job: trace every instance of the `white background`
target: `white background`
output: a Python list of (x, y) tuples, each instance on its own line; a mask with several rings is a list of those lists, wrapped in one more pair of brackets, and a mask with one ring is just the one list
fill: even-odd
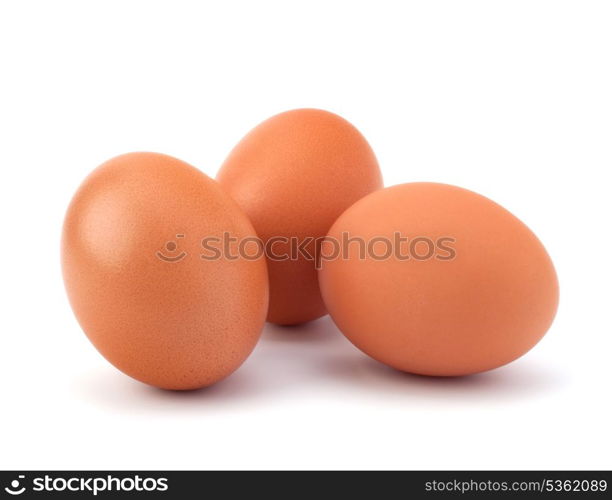
[[(611, 305), (612, 13), (611, 2), (575, 1), (285, 2), (141, 2), (4, 1), (0, 5), (0, 203), (1, 230), (0, 423), (0, 468), (606, 468), (611, 468)], [(59, 237), (64, 211), (76, 187), (91, 169), (112, 156), (133, 150), (153, 150), (177, 156), (213, 176), (227, 153), (247, 130), (272, 114), (296, 107), (320, 107), (343, 115), (362, 131), (377, 153), (387, 185), (420, 180), (451, 182), (487, 195), (511, 210), (540, 236), (558, 268), (562, 301), (555, 323), (543, 341), (524, 358), (494, 372), (458, 379), (432, 379), (401, 374), (371, 361), (348, 343), (327, 318), (298, 328), (267, 327), (252, 357), (229, 379), (209, 389), (190, 393), (163, 392), (137, 383), (114, 369), (95, 351), (77, 325), (64, 294), (59, 265)]]

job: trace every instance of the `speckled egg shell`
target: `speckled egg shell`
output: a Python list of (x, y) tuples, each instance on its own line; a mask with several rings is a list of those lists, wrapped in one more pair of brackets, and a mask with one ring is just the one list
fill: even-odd
[(175, 158), (156, 153), (133, 153), (117, 157), (101, 165), (85, 179), (70, 204), (65, 219), (62, 237), (62, 268), (69, 299), (80, 325), (100, 353), (121, 371), (142, 382), (165, 389), (193, 389), (210, 385), (232, 373), (247, 357), (254, 347), (264, 324), (268, 301), (268, 286), (265, 260), (230, 259), (204, 260), (201, 241), (208, 236), (220, 236), (226, 231), (239, 238), (256, 236), (251, 223), (233, 200), (211, 179), (195, 168)]
[(274, 238), (294, 238), (300, 243), (311, 237), (311, 242), (304, 246), (308, 255), (282, 260), (283, 255), (291, 256), (291, 242), (277, 240), (271, 248), (276, 258), (268, 260), (270, 283), (270, 304), (267, 321), (279, 324), (295, 324), (315, 319), (325, 314), (326, 310), (320, 295), (315, 264), (318, 241), (323, 238), (335, 220), (345, 209), (365, 195), (382, 187), (382, 179), (376, 158), (369, 144), (356, 128), (344, 119), (330, 112), (314, 109), (298, 109), (276, 115), (263, 122), (246, 135), (231, 152), (218, 173), (217, 180), (246, 212), (264, 243), (272, 242)]

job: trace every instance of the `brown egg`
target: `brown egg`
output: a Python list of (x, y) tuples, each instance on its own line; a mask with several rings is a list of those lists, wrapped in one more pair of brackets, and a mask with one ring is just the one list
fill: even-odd
[(315, 262), (320, 243), (335, 220), (343, 211), (360, 198), (382, 186), (382, 179), (374, 153), (365, 139), (353, 125), (335, 114), (317, 109), (299, 109), (279, 114), (263, 122), (245, 136), (232, 151), (220, 169), (217, 179), (248, 215), (260, 237), (266, 245), (270, 283), (270, 303), (267, 321), (279, 324), (295, 324), (315, 319), (327, 313), (319, 292)]
[[(533, 233), (511, 213), (487, 198), (467, 190), (448, 185), (431, 183), (415, 183), (399, 185), (375, 192), (354, 204), (338, 219), (329, 232), (330, 240), (323, 243), (320, 282), (323, 297), (333, 320), (350, 341), (371, 357), (400, 370), (425, 375), (449, 376), (471, 374), (501, 366), (523, 355), (541, 339), (551, 324), (558, 305), (558, 283), (553, 265), (544, 247)], [(341, 245), (343, 239), (351, 238), (349, 245)]]
[(233, 260), (222, 254), (218, 259), (202, 258), (211, 255), (202, 248), (203, 238), (221, 237), (225, 231), (238, 238), (256, 237), (252, 225), (233, 200), (211, 179), (195, 168), (175, 158), (155, 153), (133, 153), (117, 157), (100, 166), (87, 177), (76, 193), (67, 211), (62, 236), (62, 264), (65, 284), (72, 307), (83, 330), (102, 355), (123, 372), (145, 383), (165, 389), (192, 389), (210, 385), (232, 373), (249, 355), (259, 338), (267, 312), (268, 290), (265, 259), (238, 258)]

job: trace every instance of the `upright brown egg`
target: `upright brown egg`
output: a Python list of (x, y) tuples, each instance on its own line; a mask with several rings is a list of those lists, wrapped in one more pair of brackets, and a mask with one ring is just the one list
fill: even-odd
[(268, 119), (249, 132), (232, 151), (220, 169), (217, 179), (248, 215), (265, 246), (270, 283), (270, 303), (267, 320), (279, 324), (295, 324), (315, 319), (327, 313), (319, 290), (316, 266), (316, 255), (321, 241), (338, 216), (360, 198), (382, 187), (382, 178), (375, 155), (366, 140), (356, 128), (344, 119), (330, 112), (314, 109), (298, 109), (279, 114)]
[[(81, 326), (95, 347), (115, 366), (134, 378), (151, 385), (168, 389), (193, 389), (209, 385), (232, 373), (246, 358), (255, 346), (265, 321), (268, 301), (268, 286), (265, 260), (221, 252), (224, 232), (237, 240), (256, 237), (252, 225), (234, 201), (211, 179), (192, 166), (172, 157), (151, 153), (134, 153), (117, 157), (103, 164), (87, 177), (76, 193), (67, 211), (62, 236), (62, 264), (65, 283), (71, 305)], [(216, 240), (217, 252), (205, 251), (203, 241), (211, 248)]]

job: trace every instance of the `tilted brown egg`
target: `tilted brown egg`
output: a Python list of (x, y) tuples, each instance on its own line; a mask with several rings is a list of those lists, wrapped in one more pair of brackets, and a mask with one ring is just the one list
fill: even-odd
[[(334, 224), (323, 247), (320, 283), (325, 302), (334, 321), (347, 338), (371, 357), (400, 370), (425, 375), (450, 376), (471, 374), (499, 367), (523, 355), (541, 339), (551, 325), (557, 309), (559, 290), (555, 268), (544, 246), (526, 225), (504, 208), (484, 196), (455, 186), (433, 183), (409, 183), (383, 189), (364, 198), (348, 209)], [(350, 235), (351, 244), (343, 245), (344, 235)]]

